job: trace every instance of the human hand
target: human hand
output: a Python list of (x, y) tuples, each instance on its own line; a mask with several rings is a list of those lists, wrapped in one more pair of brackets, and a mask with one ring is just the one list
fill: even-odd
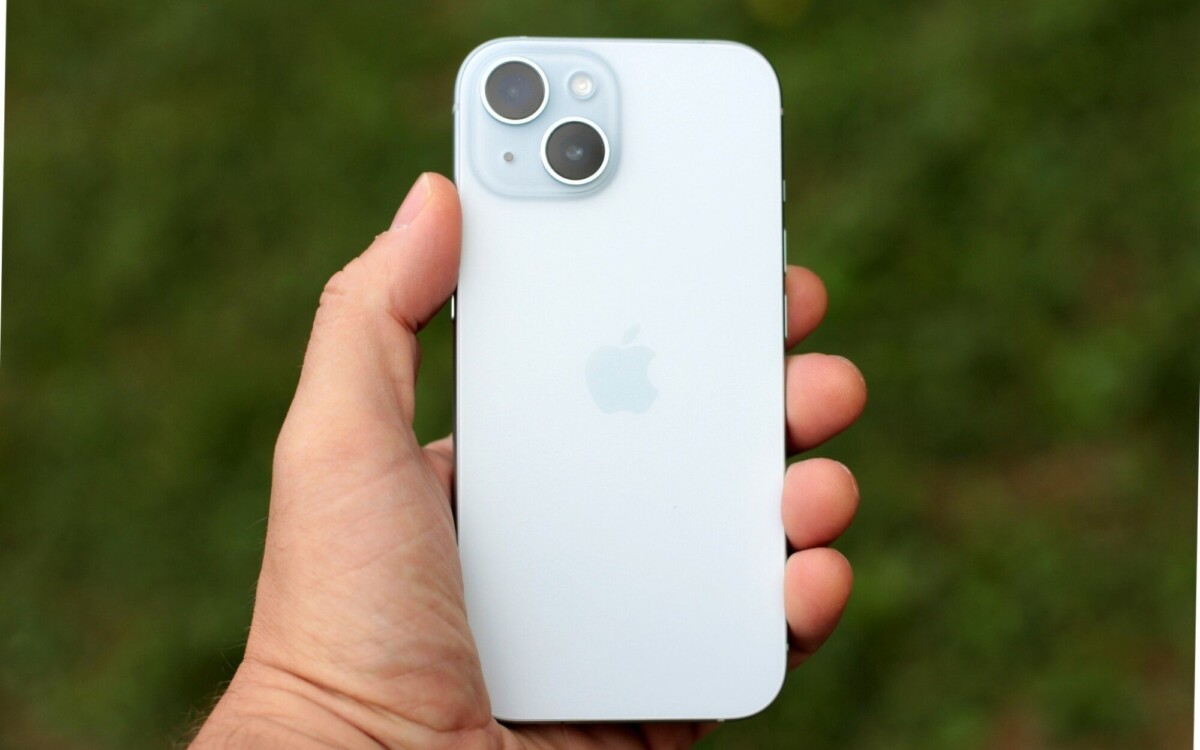
[[(507, 727), (494, 721), (466, 614), (450, 499), (454, 446), (449, 436), (422, 447), (413, 433), (414, 387), (420, 357), (416, 334), (442, 306), (455, 287), (460, 252), (460, 209), (453, 184), (429, 173), (418, 180), (386, 233), (327, 283), (318, 308), (297, 391), (277, 442), (265, 553), (245, 655), (229, 687), (202, 728), (192, 747), (687, 747), (715, 725), (682, 723), (528, 726)], [(811, 458), (788, 467), (781, 513), (792, 552), (787, 562), (784, 593), (795, 667), (824, 642), (840, 618), (852, 585), (849, 563), (828, 545), (848, 527), (858, 503), (857, 484), (840, 463)], [(809, 450), (849, 426), (865, 406), (866, 388), (858, 369), (840, 357), (803, 353), (787, 361), (787, 420), (790, 451)], [(825, 289), (809, 270), (788, 267), (789, 347), (811, 332), (825, 312)]]

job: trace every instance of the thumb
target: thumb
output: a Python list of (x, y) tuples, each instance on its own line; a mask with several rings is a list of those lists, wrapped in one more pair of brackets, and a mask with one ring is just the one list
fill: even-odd
[(323, 454), (344, 455), (349, 450), (360, 456), (364, 441), (376, 440), (388, 433), (411, 437), (415, 380), (419, 357), (416, 334), (448, 299), (457, 282), (462, 218), (454, 184), (440, 175), (425, 173), (415, 182), (388, 230), (378, 236), (370, 247), (329, 280), (321, 296), (296, 395), (279, 440), (294, 438)]

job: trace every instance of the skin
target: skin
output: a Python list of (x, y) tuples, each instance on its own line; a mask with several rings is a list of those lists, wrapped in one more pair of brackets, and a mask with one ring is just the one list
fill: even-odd
[[(328, 282), (320, 300), (297, 391), (276, 445), (265, 552), (244, 659), (192, 747), (308, 747), (687, 748), (716, 725), (684, 723), (526, 726), (508, 727), (494, 721), (466, 613), (450, 503), (453, 443), (448, 437), (421, 447), (411, 429), (419, 354), (416, 334), (448, 299), (456, 284), (460, 247), (460, 207), (453, 184), (431, 173), (418, 179), (388, 230)], [(826, 458), (793, 463), (785, 478), (781, 512), (792, 551), (787, 562), (784, 595), (793, 648), (790, 663), (797, 666), (829, 637), (851, 593), (852, 572), (844, 556), (827, 546), (849, 526), (858, 504), (857, 484), (845, 466)], [(810, 352), (787, 358), (787, 417), (790, 451), (799, 452), (818, 445), (852, 424), (866, 403), (866, 385), (859, 371), (844, 358)], [(826, 308), (826, 290), (813, 272), (791, 266), (787, 273), (790, 348), (816, 327)]]

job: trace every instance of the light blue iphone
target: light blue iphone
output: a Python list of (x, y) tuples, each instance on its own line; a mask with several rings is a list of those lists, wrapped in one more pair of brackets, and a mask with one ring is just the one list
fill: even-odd
[(460, 68), (455, 95), (456, 175), (464, 216), (462, 264), (456, 296), (456, 511), (467, 607), (494, 713), (510, 721), (726, 720), (759, 712), (775, 698), (784, 679), (788, 646), (783, 597), (786, 544), (779, 510), (785, 463), (783, 250), (780, 88), (764, 57), (746, 46), (724, 42), (512, 38), (490, 42), (474, 50)]

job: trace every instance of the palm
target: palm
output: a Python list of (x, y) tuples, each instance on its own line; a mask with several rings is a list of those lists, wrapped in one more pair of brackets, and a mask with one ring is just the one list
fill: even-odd
[[(286, 569), (289, 578), (308, 581), (301, 596), (279, 603), (290, 614), (288, 628), (261, 643), (253, 637), (246, 657), (293, 671), (303, 670), (303, 677), (446, 734), (489, 724), (493, 733), (510, 733), (524, 745), (552, 747), (678, 747), (696, 740), (704, 725), (680, 723), (503, 728), (492, 719), (478, 659), (463, 607), (461, 575), (450, 508), (452, 448), (449, 438), (417, 450), (411, 431), (380, 424), (377, 429), (359, 433), (353, 461), (297, 465), (281, 450), (275, 492), (306, 495), (295, 504), (314, 510), (271, 527), (270, 543), (288, 558), (264, 571), (259, 595), (273, 601), (276, 591), (293, 588), (275, 574)], [(355, 635), (326, 642), (319, 659), (309, 655), (300, 666), (294, 665), (296, 652), (330, 632)], [(294, 536), (306, 540), (297, 546), (280, 539)], [(345, 514), (356, 516), (347, 525)]]

